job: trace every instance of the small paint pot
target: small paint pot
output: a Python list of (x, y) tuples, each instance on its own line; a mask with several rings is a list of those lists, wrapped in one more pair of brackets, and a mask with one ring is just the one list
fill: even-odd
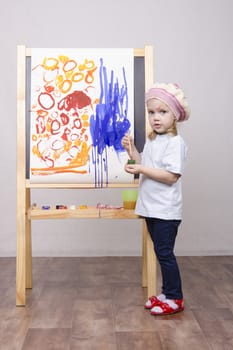
[(79, 209), (87, 209), (88, 208), (87, 205), (81, 205), (80, 204)]
[(63, 205), (56, 205), (56, 209), (67, 209), (67, 206)]

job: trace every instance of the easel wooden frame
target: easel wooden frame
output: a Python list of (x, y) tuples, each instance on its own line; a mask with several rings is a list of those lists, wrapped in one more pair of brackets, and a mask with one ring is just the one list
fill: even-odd
[[(88, 208), (84, 210), (72, 210), (66, 209), (43, 211), (45, 210), (31, 210), (31, 188), (55, 188), (59, 189), (64, 188), (90, 188), (90, 185), (78, 184), (31, 184), (26, 177), (26, 74), (26, 57), (31, 56), (30, 49), (20, 44), (17, 48), (17, 202), (16, 255), (16, 306), (26, 306), (26, 289), (32, 289), (32, 249), (31, 226), (31, 220), (38, 219), (92, 218), (109, 219), (139, 219), (142, 223), (143, 240), (142, 265), (142, 287), (147, 287), (147, 292), (148, 296), (156, 294), (156, 261), (152, 242), (150, 236), (147, 231), (145, 221), (134, 214), (133, 210), (123, 210), (121, 211), (112, 209), (108, 210), (93, 208)], [(134, 57), (144, 57), (145, 73), (145, 89), (148, 89), (153, 83), (153, 49), (150, 45), (142, 49), (134, 49)], [(107, 187), (134, 187), (138, 185), (136, 183), (129, 186), (129, 184), (113, 185)], [(146, 135), (148, 132), (149, 126), (146, 119), (145, 124)]]

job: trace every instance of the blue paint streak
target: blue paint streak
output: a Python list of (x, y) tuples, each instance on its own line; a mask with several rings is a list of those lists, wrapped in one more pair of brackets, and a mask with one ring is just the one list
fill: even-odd
[(128, 119), (128, 93), (126, 76), (124, 67), (122, 68), (123, 78), (124, 82), (120, 88), (118, 79), (114, 77), (114, 73), (112, 69), (109, 80), (108, 77), (107, 70), (103, 63), (102, 57), (100, 60), (100, 102), (96, 106), (95, 114), (90, 117), (90, 131), (92, 139), (92, 146), (93, 144), (92, 155), (93, 163), (95, 166), (95, 183), (96, 187), (102, 187), (105, 179), (106, 184), (108, 184), (108, 171), (107, 148), (112, 147), (116, 153), (125, 151), (121, 144), (122, 137), (129, 131), (131, 125)]

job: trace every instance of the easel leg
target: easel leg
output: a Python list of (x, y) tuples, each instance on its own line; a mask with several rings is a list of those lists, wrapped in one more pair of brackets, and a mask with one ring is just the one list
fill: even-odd
[(26, 301), (26, 293), (25, 289), (26, 283), (26, 275), (25, 242), (25, 207), (22, 202), (22, 205), (18, 205), (17, 212), (17, 234), (16, 263), (16, 306), (21, 306), (25, 305)]
[(143, 218), (142, 223), (142, 288), (147, 287), (148, 283), (147, 276), (147, 229), (145, 220)]
[[(32, 288), (32, 249), (31, 230), (31, 220), (28, 219), (27, 214), (26, 217), (26, 234), (25, 232), (26, 238), (26, 288)], [(30, 195), (30, 189), (26, 189), (26, 205), (27, 211), (29, 207), (30, 209), (31, 204)]]
[(153, 243), (150, 236), (149, 232), (147, 230), (146, 235), (146, 244), (147, 268), (147, 285), (148, 289), (147, 290), (148, 298), (152, 296), (152, 295), (156, 295), (157, 289), (157, 263), (155, 254), (154, 249)]
[(156, 295), (157, 289), (157, 265), (156, 256), (155, 256), (153, 243), (149, 234), (145, 220), (143, 220), (143, 225), (142, 246), (142, 287), (147, 287), (147, 292), (148, 298), (152, 296), (152, 295)]
[(17, 243), (16, 250), (16, 305), (19, 306), (25, 305), (26, 301), (26, 293), (25, 289), (26, 285), (26, 239), (25, 235), (26, 229), (26, 194), (25, 183), (26, 173), (25, 174), (26, 167), (26, 134), (25, 130), (26, 120), (25, 118), (26, 114), (26, 78), (26, 48), (22, 45), (17, 46), (17, 120), (17, 217), (16, 221), (17, 225), (16, 230), (16, 239)]

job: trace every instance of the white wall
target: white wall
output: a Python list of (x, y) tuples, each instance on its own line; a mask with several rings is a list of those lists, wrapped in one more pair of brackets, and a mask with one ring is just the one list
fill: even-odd
[[(14, 256), (16, 244), (16, 220), (15, 216), (16, 196), (16, 45), (22, 44), (28, 47), (127, 47), (141, 48), (148, 44), (153, 45), (155, 56), (155, 77), (158, 82), (178, 82), (184, 89), (189, 99), (192, 112), (190, 120), (181, 126), (180, 131), (189, 146), (189, 158), (183, 180), (184, 186), (184, 218), (177, 243), (177, 251), (178, 255), (233, 254), (233, 184), (232, 130), (233, 110), (232, 106), (233, 92), (233, 26), (232, 22), (233, 4), (232, 0), (146, 0), (142, 1), (128, 0), (111, 1), (107, 0), (82, 1), (78, 0), (42, 0), (38, 1), (24, 0), (18, 1), (9, 0), (1, 7), (0, 18), (0, 31), (1, 53), (0, 58), (1, 76), (0, 80), (1, 132), (1, 160), (0, 164), (1, 184), (0, 219), (1, 224), (0, 237), (0, 256)], [(87, 255), (141, 255), (141, 228), (138, 222), (124, 221), (66, 220), (68, 221), (47, 221), (33, 222), (33, 254), (38, 256)], [(80, 191), (62, 190), (62, 194), (56, 191), (35, 191), (33, 193), (33, 200), (40, 204), (61, 202), (95, 204), (100, 201), (117, 205), (121, 200), (119, 190)]]

